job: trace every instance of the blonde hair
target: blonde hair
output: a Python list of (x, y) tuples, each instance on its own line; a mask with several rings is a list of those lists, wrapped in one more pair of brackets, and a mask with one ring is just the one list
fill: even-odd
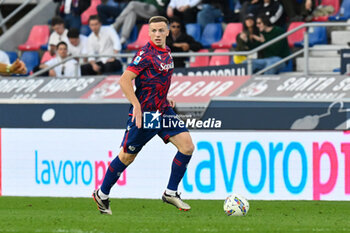
[(166, 17), (160, 16), (154, 16), (150, 18), (148, 22), (148, 24), (161, 22), (165, 22), (167, 26), (168, 24), (169, 26), (169, 21)]

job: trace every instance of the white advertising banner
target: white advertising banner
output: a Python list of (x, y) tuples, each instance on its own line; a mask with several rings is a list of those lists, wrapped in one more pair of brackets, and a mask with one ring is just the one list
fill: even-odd
[[(249, 199), (284, 200), (350, 200), (350, 134), (342, 131), (268, 131), (192, 131), (191, 134), (196, 148), (186, 174), (179, 187), (185, 199), (224, 199), (229, 193), (240, 193)], [(86, 129), (1, 129), (0, 162), (0, 195), (15, 196), (51, 196), (74, 197), (89, 197), (94, 189), (100, 186), (109, 163), (119, 152), (119, 146), (124, 134), (124, 130)], [(141, 151), (134, 162), (127, 168), (111, 191), (111, 197), (130, 198), (160, 198), (168, 182), (172, 160), (177, 151), (173, 145), (166, 145), (156, 136)]]

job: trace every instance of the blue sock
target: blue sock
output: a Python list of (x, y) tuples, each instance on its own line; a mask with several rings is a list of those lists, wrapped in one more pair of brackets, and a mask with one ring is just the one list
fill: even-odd
[(126, 168), (127, 166), (121, 162), (118, 156), (111, 162), (111, 163), (106, 173), (105, 177), (101, 186), (101, 190), (104, 194), (109, 195), (110, 191), (112, 187), (117, 181), (122, 173)]
[(167, 188), (174, 191), (177, 191), (178, 187), (179, 184), (185, 173), (187, 168), (187, 164), (188, 164), (192, 156), (193, 155), (185, 155), (178, 151), (173, 160), (169, 182)]

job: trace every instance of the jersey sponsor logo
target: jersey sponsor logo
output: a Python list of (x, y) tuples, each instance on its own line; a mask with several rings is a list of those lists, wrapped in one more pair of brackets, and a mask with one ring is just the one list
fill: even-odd
[(163, 71), (163, 70), (168, 71), (169, 69), (173, 69), (174, 67), (174, 63), (172, 62), (168, 64), (162, 63), (160, 63), (160, 67), (162, 67), (158, 70)]

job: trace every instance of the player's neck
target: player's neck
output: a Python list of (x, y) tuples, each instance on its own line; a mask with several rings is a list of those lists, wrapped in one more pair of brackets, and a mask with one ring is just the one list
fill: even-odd
[(150, 44), (155, 48), (158, 50), (166, 52), (166, 44), (163, 44), (164, 47), (160, 47), (156, 45), (153, 41), (150, 40)]

